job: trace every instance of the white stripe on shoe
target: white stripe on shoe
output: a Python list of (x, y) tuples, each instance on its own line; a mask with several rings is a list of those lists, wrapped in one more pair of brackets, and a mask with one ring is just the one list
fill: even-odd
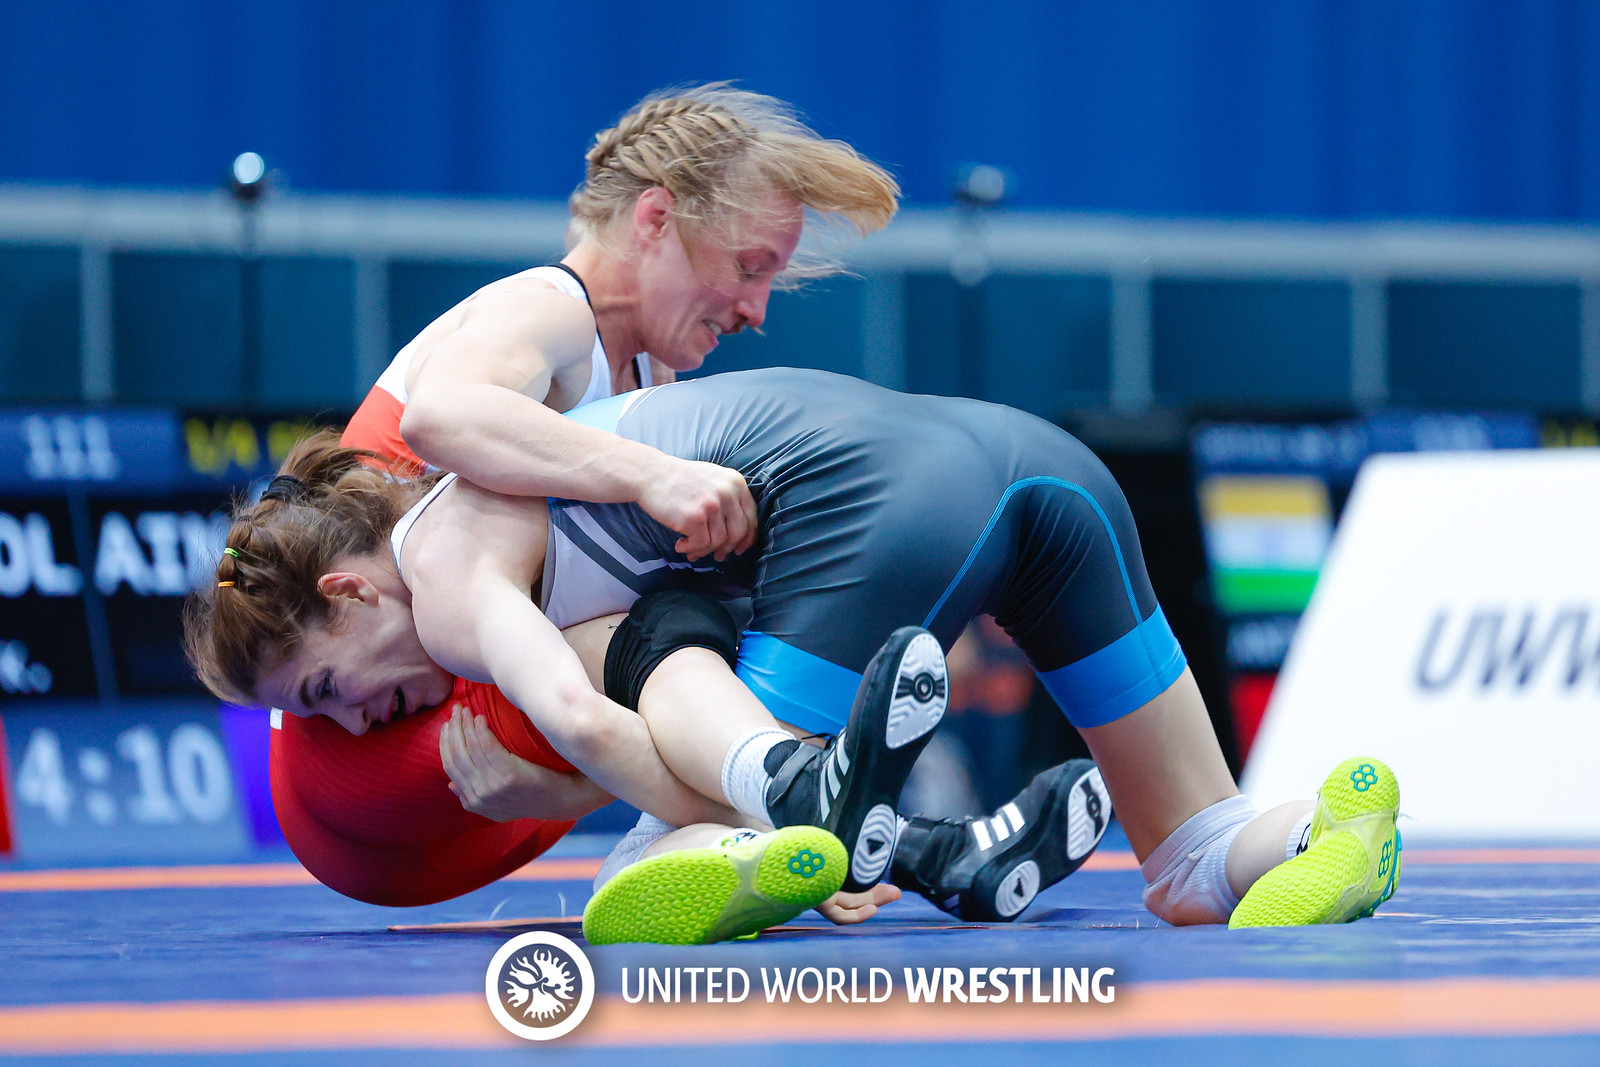
[(847, 742), (846, 731), (841, 731), (824, 758), (824, 766), (819, 780), (818, 795), (820, 819), (825, 821), (842, 791), (842, 776), (848, 772), (850, 761), (845, 749)]

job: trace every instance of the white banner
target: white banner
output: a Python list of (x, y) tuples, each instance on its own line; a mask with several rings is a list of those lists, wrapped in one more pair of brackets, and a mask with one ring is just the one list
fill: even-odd
[(1245, 771), (1242, 788), (1262, 807), (1311, 794), (1334, 765), (1348, 756), (1373, 755), (1390, 763), (1401, 781), (1403, 832), (1445, 835), (1600, 837), (1600, 452), (1520, 451), (1494, 453), (1390, 455), (1373, 458), (1362, 468), (1307, 611), (1302, 618)]

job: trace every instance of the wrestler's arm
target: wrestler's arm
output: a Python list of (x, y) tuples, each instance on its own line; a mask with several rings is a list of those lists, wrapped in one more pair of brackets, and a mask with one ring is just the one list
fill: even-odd
[[(446, 734), (458, 733), (466, 744), (473, 744), (476, 756), (471, 765), (445, 766), (453, 788), (466, 804), (466, 794), (480, 797), (484, 810), (467, 803), (467, 808), (503, 822), (534, 815), (554, 818), (531, 806), (530, 788), (535, 788), (537, 773), (544, 770), (510, 753), (489, 730), (484, 719), (457, 714), (446, 728)], [(616, 614), (566, 628), (562, 635), (578, 654), (594, 687), (603, 690), (603, 667), (607, 647), (624, 615)], [(855, 894), (840, 892), (816, 907), (818, 912), (836, 925), (854, 925), (872, 918), (880, 908), (901, 898), (901, 890), (888, 883), (880, 883), (865, 892)], [(668, 851), (675, 847), (699, 847), (712, 844), (731, 829), (731, 825), (716, 827), (710, 835), (676, 844), (669, 839), (660, 851)], [(498, 763), (508, 770), (498, 775), (486, 769)]]
[(578, 656), (529, 598), (535, 551), (529, 531), (530, 501), (499, 496), (458, 481), (427, 510), (407, 538), (402, 563), (412, 593), (417, 632), (426, 651), (440, 666), (461, 677), (494, 683), (563, 755), (605, 791), (676, 825), (731, 819), (730, 809), (688, 789), (662, 762), (644, 720), (595, 691)]
[(555, 403), (567, 403), (586, 386), (596, 323), (586, 304), (533, 280), (513, 277), (486, 287), (463, 305), (455, 327), (414, 357), (408, 381), (409, 398), (401, 422), (401, 435), (421, 459), (491, 490), (515, 496), (557, 496), (599, 502), (638, 502), (651, 516), (684, 536), (677, 549), (692, 558), (746, 551), (753, 543), (757, 527), (755, 506), (742, 475), (730, 468), (669, 456), (650, 447), (563, 417), (549, 405), (557, 379), (573, 378), (573, 387), (556, 391)]
[[(530, 817), (557, 820), (575, 820), (615, 799), (581, 773), (565, 773), (537, 765), (508, 750), (493, 733), (486, 718), (458, 706), (440, 733), (441, 757), (452, 791), (461, 799), (464, 809), (502, 823)], [(625, 615), (616, 614), (563, 629), (563, 638), (577, 652), (592, 686), (598, 691), (604, 690), (603, 669), (607, 644)]]

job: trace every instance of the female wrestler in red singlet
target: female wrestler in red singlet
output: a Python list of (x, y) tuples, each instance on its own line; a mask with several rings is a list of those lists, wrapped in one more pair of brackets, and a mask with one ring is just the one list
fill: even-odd
[[(590, 786), (492, 685), (457, 679), (446, 700), (358, 737), (331, 719), (276, 715), (271, 754), (271, 784), (278, 820), (296, 856), (318, 880), (345, 895), (374, 904), (408, 906), (447, 900), (507, 875), (546, 850), (572, 827), (574, 819), (611, 799)], [(463, 809), (439, 761), (442, 732), (458, 708), (481, 718), (498, 739), (521, 758), (570, 779), (572, 810), (549, 812), (551, 818), (496, 822)]]

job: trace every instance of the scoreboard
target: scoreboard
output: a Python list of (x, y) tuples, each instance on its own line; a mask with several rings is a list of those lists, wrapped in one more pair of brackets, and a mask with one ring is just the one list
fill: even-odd
[(182, 655), (181, 614), (184, 597), (212, 578), (227, 533), (229, 505), (269, 479), (293, 443), (314, 427), (308, 420), (217, 417), (154, 409), (61, 410), (0, 411), (0, 855), (47, 863), (221, 859), (240, 856), (255, 844), (280, 841), (267, 797), (265, 712), (221, 705), (196, 683)]
[(272, 826), (252, 818), (265, 780), (265, 729), (251, 727), (259, 712), (221, 708), (213, 700), (126, 701), (113, 710), (58, 702), (0, 715), (9, 770), (9, 834), (19, 855), (33, 863), (63, 863), (178, 860), (189, 862), (242, 858), (256, 842), (269, 840)]
[(1208, 422), (1194, 426), (1189, 444), (1209, 575), (1209, 602), (1222, 635), (1230, 705), (1241, 760), (1247, 756), (1304, 609), (1308, 604), (1356, 473), (1369, 456), (1386, 453), (1498, 450), (1600, 444), (1593, 422), (1542, 420), (1524, 412), (1456, 413), (1388, 411), (1353, 419), (1304, 423)]
[(182, 659), (180, 628), (182, 598), (212, 574), (225, 537), (229, 501), (271, 473), (292, 444), (311, 427), (306, 421), (208, 418), (155, 409), (0, 412), (0, 699), (55, 697), (102, 699), (201, 693)]

